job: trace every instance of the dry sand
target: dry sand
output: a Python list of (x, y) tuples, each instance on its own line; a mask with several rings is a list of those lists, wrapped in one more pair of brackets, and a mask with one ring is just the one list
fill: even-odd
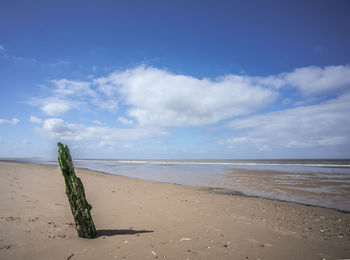
[(142, 181), (119, 176), (108, 175), (88, 170), (76, 169), (76, 173), (83, 181), (89, 203), (93, 206), (92, 213), (99, 236), (90, 240), (78, 238), (66, 195), (63, 178), (57, 166), (27, 164), (2, 161), (0, 167), (0, 259), (161, 259), (331, 259), (350, 258), (350, 215), (333, 210), (262, 199), (223, 194), (225, 190), (219, 190)]

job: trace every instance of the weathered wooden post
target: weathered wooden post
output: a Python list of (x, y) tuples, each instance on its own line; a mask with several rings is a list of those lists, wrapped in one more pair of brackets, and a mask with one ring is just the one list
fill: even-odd
[(64, 180), (65, 180), (66, 192), (75, 222), (77, 231), (79, 237), (88, 238), (95, 238), (97, 234), (90, 212), (92, 206), (87, 202), (83, 185), (80, 179), (76, 176), (71, 156), (69, 150), (67, 146), (60, 143), (58, 143), (58, 160)]

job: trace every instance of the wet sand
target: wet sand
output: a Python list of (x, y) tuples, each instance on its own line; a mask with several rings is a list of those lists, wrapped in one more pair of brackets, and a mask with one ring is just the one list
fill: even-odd
[(240, 190), (246, 194), (262, 197), (313, 205), (317, 206), (337, 209), (350, 212), (350, 175), (347, 173), (337, 173), (333, 174), (316, 172), (300, 172), (296, 173), (279, 171), (253, 170), (239, 169), (241, 170), (230, 170), (221, 176), (223, 184), (226, 179), (226, 187), (232, 189)]
[(76, 169), (77, 174), (83, 181), (89, 203), (93, 206), (92, 213), (99, 236), (95, 239), (89, 240), (78, 238), (73, 223), (73, 219), (65, 193), (64, 182), (58, 167), (49, 165), (39, 165), (0, 161), (0, 259), (154, 259), (158, 258), (169, 259), (331, 259), (350, 258), (350, 215), (334, 210), (263, 199), (232, 195), (231, 191), (148, 182), (81, 169)]

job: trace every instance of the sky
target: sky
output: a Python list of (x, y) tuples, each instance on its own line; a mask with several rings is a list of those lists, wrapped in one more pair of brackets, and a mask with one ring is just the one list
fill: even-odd
[(186, 159), (301, 158), (350, 158), (350, 2), (346, 0), (327, 1), (321, 0), (311, 1), (152, 1), (88, 1), (35, 1), (2, 0), (0, 7), (0, 157), (56, 157), (57, 141), (68, 145), (74, 158)]

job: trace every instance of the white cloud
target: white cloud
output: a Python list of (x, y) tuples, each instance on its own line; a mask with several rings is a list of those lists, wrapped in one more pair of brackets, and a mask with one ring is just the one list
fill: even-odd
[(39, 124), (43, 121), (41, 119), (35, 116), (31, 115), (29, 119), (29, 121), (32, 123)]
[[(293, 71), (265, 77), (255, 77), (236, 75), (229, 75), (212, 79), (200, 79), (184, 75), (174, 74), (167, 71), (151, 67), (141, 66), (129, 70), (117, 71), (106, 77), (92, 79), (91, 82), (63, 79), (50, 81), (55, 85), (48, 97), (32, 99), (31, 104), (38, 107), (50, 117), (59, 117), (74, 109), (78, 111), (84, 107), (96, 116), (97, 109), (108, 110), (113, 112), (119, 108), (125, 112), (125, 116), (121, 116), (116, 120), (121, 124), (134, 127), (129, 129), (108, 127), (95, 121), (93, 126), (65, 122), (63, 119), (53, 118), (42, 121), (32, 118), (31, 122), (43, 124), (35, 130), (45, 137), (66, 140), (96, 140), (107, 143), (122, 140), (132, 140), (168, 134), (161, 128), (168, 127), (185, 127), (209, 125), (225, 120), (232, 120), (236, 117), (249, 117), (232, 121), (229, 125), (238, 132), (243, 132), (243, 134), (218, 141), (218, 143), (233, 148), (248, 145), (263, 151), (269, 150), (272, 146), (297, 147), (309, 147), (349, 143), (350, 122), (347, 116), (349, 108), (350, 65), (298, 68)], [(292, 88), (299, 90), (298, 100), (289, 95), (280, 101), (286, 106), (297, 102), (300, 107), (280, 111), (251, 116), (274, 102), (283, 88)], [(305, 104), (318, 102), (319, 94), (330, 93), (338, 98), (307, 107)]]
[(110, 111), (114, 111), (118, 109), (119, 105), (119, 90), (115, 85), (111, 84), (107, 78), (102, 77), (93, 80), (93, 84), (98, 87), (97, 88), (97, 92), (100, 94), (92, 100), (93, 104), (101, 109), (109, 110)]
[(33, 106), (39, 107), (44, 113), (50, 116), (61, 116), (65, 115), (68, 111), (75, 108), (79, 109), (84, 106), (85, 102), (80, 100), (79, 98), (74, 99), (74, 102), (73, 100), (68, 98), (55, 96), (50, 96), (52, 97), (42, 98), (31, 98), (31, 99), (27, 101), (27, 103)]
[(1, 44), (0, 47), (0, 53), (4, 51), (5, 49)]
[(65, 140), (81, 141), (92, 140), (102, 140), (106, 141), (111, 140), (136, 140), (156, 136), (162, 136), (169, 134), (165, 131), (160, 129), (150, 128), (136, 128), (128, 129), (118, 128), (114, 128), (102, 126), (88, 126), (81, 124), (66, 123), (63, 119), (55, 118), (51, 118), (43, 121), (42, 127), (36, 127), (35, 130), (41, 135), (45, 137), (56, 139)]
[(116, 88), (112, 85), (101, 83), (104, 81), (100, 79), (94, 80), (94, 82), (98, 84), (99, 84), (98, 90), (103, 93), (107, 96), (109, 97), (113, 97), (114, 95), (118, 94), (118, 89)]
[(117, 121), (124, 125), (131, 126), (129, 125), (133, 125), (134, 122), (133, 121), (123, 117), (118, 117)]
[(243, 141), (239, 144), (248, 143), (253, 143), (259, 140), (259, 145), (274, 145), (292, 148), (300, 148), (321, 146), (350, 144), (350, 94), (348, 93), (337, 98), (317, 105), (306, 106), (258, 115), (248, 117), (244, 119), (238, 119), (229, 123), (228, 126), (236, 130), (243, 131), (242, 136), (231, 139), (221, 140), (217, 143), (229, 146), (235, 144), (237, 145), (239, 140)]
[(198, 79), (190, 76), (174, 74), (167, 71), (150, 67), (140, 66), (130, 70), (116, 71), (108, 76), (94, 79), (90, 82), (64, 79), (50, 81), (55, 85), (51, 96), (41, 99), (34, 104), (47, 114), (54, 117), (63, 115), (72, 109), (81, 109), (82, 105), (90, 105), (89, 109), (98, 108), (104, 110), (115, 111), (122, 105), (126, 110), (127, 116), (135, 118), (138, 123), (143, 126), (152, 126), (165, 127), (170, 126), (179, 127), (209, 125), (238, 116), (247, 115), (258, 111), (275, 101), (278, 95), (277, 90), (284, 86), (295, 87), (308, 97), (329, 91), (346, 89), (350, 84), (350, 65), (341, 65), (340, 66), (314, 67), (308, 67), (298, 68), (293, 71), (265, 77), (255, 77), (235, 75), (230, 75), (213, 79)]
[(297, 69), (292, 72), (285, 75), (285, 80), (290, 84), (299, 88), (305, 95), (317, 94), (320, 92), (331, 91), (342, 89), (340, 88), (350, 87), (350, 68), (349, 64), (344, 66), (328, 66), (323, 68), (317, 67), (309, 67), (301, 68)]
[(247, 80), (251, 81), (256, 84), (257, 84), (270, 88), (277, 88), (277, 89), (287, 84), (286, 83), (286, 82), (282, 75), (285, 75), (283, 74), (279, 75), (272, 75), (264, 77), (246, 77)]
[(44, 104), (39, 108), (48, 115), (51, 116), (61, 116), (67, 113), (67, 112), (75, 105), (66, 100), (60, 99), (49, 99), (47, 100), (43, 100), (43, 102)]
[(55, 88), (51, 90), (51, 95), (47, 97), (39, 98), (32, 98), (26, 102), (31, 105), (39, 107), (43, 112), (50, 116), (62, 116), (72, 109), (81, 109), (85, 104), (89, 102), (91, 98), (94, 99), (97, 95), (95, 91), (91, 89), (91, 83), (82, 81), (75, 81), (64, 79), (58, 80), (51, 80), (55, 87)]
[(110, 111), (112, 112), (118, 109), (118, 101), (117, 101), (112, 98), (106, 98), (108, 99), (98, 97), (96, 98), (95, 98), (91, 101), (93, 105), (101, 109)]
[(95, 91), (93, 91), (90, 87), (91, 83), (83, 81), (76, 81), (64, 79), (59, 79), (61, 80), (53, 80), (51, 81), (57, 88), (53, 90), (53, 92), (59, 95), (64, 96), (91, 96), (95, 96)]
[(112, 73), (109, 77), (97, 79), (94, 83), (99, 84), (99, 89), (104, 91), (108, 95), (113, 91), (117, 91), (123, 103), (131, 107), (127, 111), (128, 115), (137, 119), (140, 125), (169, 126), (174, 126), (178, 127), (187, 126), (197, 126), (210, 124), (239, 115), (243, 115), (254, 112), (270, 103), (274, 101), (277, 96), (276, 92), (251, 84), (245, 77), (232, 75), (213, 80), (207, 79), (199, 79), (188, 76), (172, 74), (166, 71), (150, 67), (141, 66), (134, 69)]
[(0, 124), (10, 124), (15, 125), (20, 122), (20, 120), (16, 118), (14, 118), (10, 120), (4, 119), (0, 119)]
[[(27, 102), (33, 106), (37, 106), (49, 116), (62, 116), (72, 109), (80, 109), (83, 107), (89, 107), (90, 110), (94, 106), (104, 110), (115, 111), (118, 107), (118, 98), (116, 94), (117, 92), (111, 89), (107, 86), (101, 86), (95, 90), (92, 87), (92, 83), (85, 81), (76, 81), (63, 78), (64, 79), (54, 80), (49, 81), (56, 87), (51, 90), (51, 95), (45, 98), (33, 98)], [(91, 104), (93, 106), (87, 106)]]
[(291, 72), (287, 72), (277, 75), (273, 75), (266, 77), (258, 77), (252, 78), (253, 81), (266, 86), (274, 87), (279, 88), (283, 86), (291, 86), (296, 88), (300, 90), (302, 94), (306, 96), (322, 94), (331, 91), (338, 91), (342, 89), (346, 89), (349, 90), (350, 86), (350, 65), (340, 65), (338, 66), (327, 66), (323, 68), (322, 67), (314, 66), (298, 68)]

